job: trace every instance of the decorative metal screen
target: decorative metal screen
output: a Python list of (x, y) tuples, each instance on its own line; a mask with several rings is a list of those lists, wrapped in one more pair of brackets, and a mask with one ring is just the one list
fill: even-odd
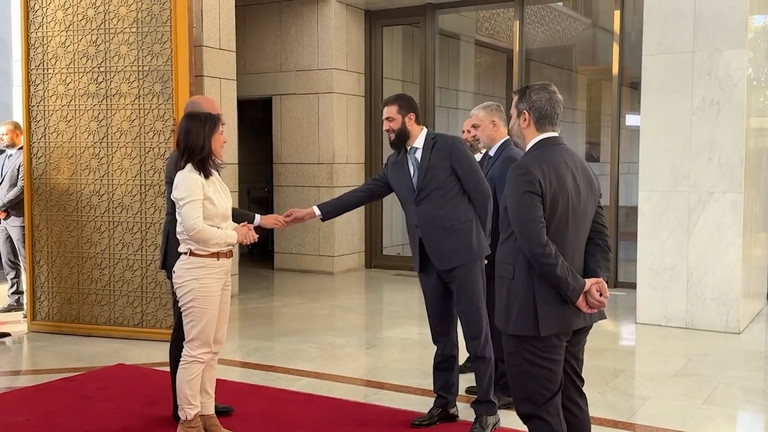
[(164, 167), (172, 139), (174, 121), (171, 0), (28, 0), (29, 138), (32, 164), (26, 170), (32, 184), (31, 217), (33, 270), (35, 321), (166, 329), (171, 323), (168, 283), (158, 270), (160, 235), (164, 213)]

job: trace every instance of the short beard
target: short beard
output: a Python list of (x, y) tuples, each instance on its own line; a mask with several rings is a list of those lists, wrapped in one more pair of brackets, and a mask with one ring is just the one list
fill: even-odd
[(473, 140), (468, 143), (469, 150), (474, 154), (480, 153), (481, 149), (479, 145), (479, 142)]
[(410, 139), (410, 134), (409, 130), (405, 126), (405, 124), (401, 124), (401, 125), (395, 132), (395, 136), (389, 142), (390, 146), (396, 153), (403, 152), (406, 150), (407, 144)]

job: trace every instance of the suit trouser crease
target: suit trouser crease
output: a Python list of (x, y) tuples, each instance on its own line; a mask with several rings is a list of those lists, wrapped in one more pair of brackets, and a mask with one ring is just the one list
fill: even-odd
[(495, 363), (494, 364), (494, 386), (496, 393), (508, 397), (511, 395), (506, 369), (504, 363), (504, 355), (502, 338), (502, 334), (496, 323), (495, 302), (496, 304), (495, 279), (495, 267), (490, 257), (488, 262), (485, 266), (486, 288), (486, 303), (489, 320), (489, 326)]
[(530, 432), (590, 432), (591, 426), (587, 398), (583, 390), (584, 381), (582, 373), (586, 341), (591, 325), (575, 331), (548, 336), (519, 336), (504, 334), (503, 339), (505, 359), (511, 394), (515, 401), (515, 410)]
[(24, 288), (22, 278), (22, 274), (26, 264), (26, 258), (24, 241), (25, 231), (25, 226), (13, 226), (6, 223), (0, 223), (0, 255), (2, 262), (4, 272), (9, 285), (8, 292), (9, 304), (20, 305), (24, 305)]
[(467, 348), (470, 355), (478, 389), (478, 395), (471, 405), (477, 416), (494, 415), (497, 411), (497, 402), (494, 395), (494, 360), (486, 306), (483, 262), (479, 259), (452, 269), (438, 270), (431, 261), (423, 245), (421, 245), (419, 277), (425, 302), (432, 340), (436, 348), (433, 366), (433, 383), (436, 396), (434, 407), (449, 408), (455, 405), (458, 392), (458, 343), (457, 316), (461, 323)]
[(183, 316), (184, 346), (176, 378), (177, 396), (180, 418), (186, 420), (191, 419), (195, 414), (210, 415), (215, 413), (215, 392), (217, 363), (221, 349), (225, 341), (230, 313), (231, 291), (231, 260), (222, 260), (182, 256), (174, 268), (173, 285), (178, 299), (180, 310)]

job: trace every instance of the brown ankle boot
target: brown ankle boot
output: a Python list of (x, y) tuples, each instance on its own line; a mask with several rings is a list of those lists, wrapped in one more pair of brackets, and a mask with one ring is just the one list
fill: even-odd
[(195, 415), (191, 420), (181, 420), (177, 428), (177, 432), (204, 432), (203, 423), (202, 425), (201, 419), (199, 415)]
[(233, 432), (229, 430), (222, 427), (215, 414), (209, 415), (200, 415), (200, 418), (204, 432)]

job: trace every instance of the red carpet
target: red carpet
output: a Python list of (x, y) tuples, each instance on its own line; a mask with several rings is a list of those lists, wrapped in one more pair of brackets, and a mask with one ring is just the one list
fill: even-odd
[[(176, 427), (170, 416), (170, 393), (168, 372), (121, 364), (38, 385), (15, 390), (0, 394), (0, 431), (10, 432), (174, 432)], [(238, 432), (350, 432), (354, 431), (381, 432), (414, 431), (409, 426), (410, 421), (417, 413), (375, 405), (220, 379), (217, 385), (218, 399), (237, 405), (235, 416), (221, 419), (223, 426)], [(437, 432), (467, 432), (470, 424), (465, 422), (437, 426), (429, 431)], [(513, 432), (511, 428), (497, 431)]]

